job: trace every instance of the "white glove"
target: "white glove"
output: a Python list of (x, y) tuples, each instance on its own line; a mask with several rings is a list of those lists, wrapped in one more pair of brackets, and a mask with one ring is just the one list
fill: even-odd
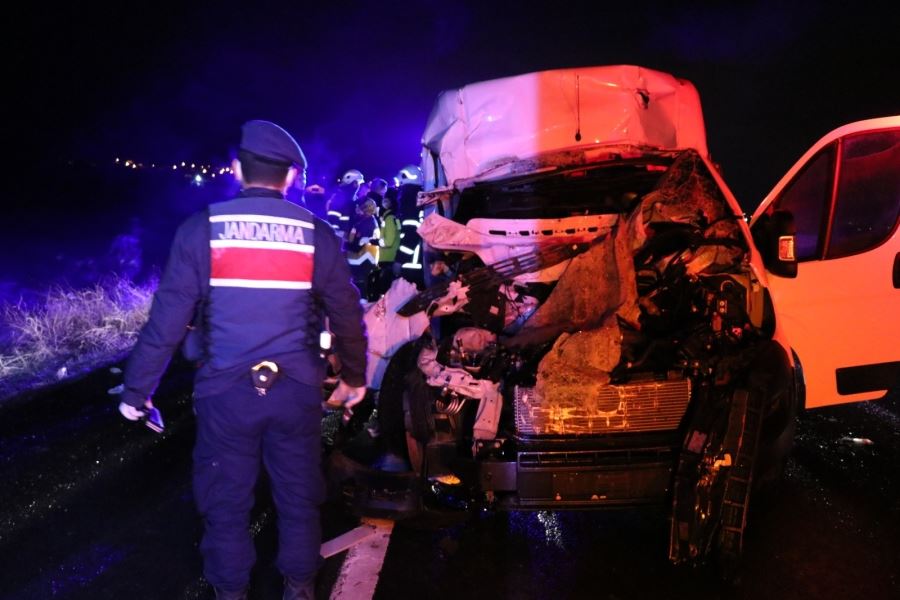
[[(124, 402), (120, 402), (118, 409), (122, 416), (131, 421), (136, 421), (145, 416), (145, 412), (140, 408), (129, 405)], [(152, 408), (152, 404), (150, 400), (147, 400), (144, 405), (148, 408)]]
[(346, 423), (353, 414), (352, 407), (358, 404), (364, 399), (366, 392), (366, 386), (354, 387), (349, 385), (341, 380), (326, 402), (326, 406), (336, 409), (343, 408), (344, 412), (343, 419)]
[(122, 416), (131, 421), (137, 421), (143, 416), (143, 412), (138, 408), (132, 406), (123, 402), (119, 402), (118, 409)]

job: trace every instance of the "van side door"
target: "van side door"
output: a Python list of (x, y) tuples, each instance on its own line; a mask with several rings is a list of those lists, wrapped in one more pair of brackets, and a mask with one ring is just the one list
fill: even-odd
[(780, 277), (770, 271), (768, 279), (779, 321), (803, 365), (807, 388), (807, 408), (880, 398), (889, 389), (900, 385), (900, 182), (900, 128), (854, 132), (835, 139), (820, 149), (775, 196), (764, 212), (770, 214), (781, 209), (792, 213), (796, 227), (795, 252), (798, 263), (796, 277)]

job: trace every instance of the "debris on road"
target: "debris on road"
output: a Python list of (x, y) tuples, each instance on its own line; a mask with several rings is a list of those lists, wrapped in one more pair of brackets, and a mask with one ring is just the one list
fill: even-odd
[(320, 553), (323, 558), (328, 558), (350, 548), (355, 545), (365, 540), (376, 532), (376, 527), (368, 524), (363, 524), (349, 531), (323, 543), (321, 547)]
[(844, 436), (837, 441), (843, 444), (850, 445), (854, 445), (865, 446), (874, 445), (874, 443), (871, 439), (867, 438), (854, 437)]

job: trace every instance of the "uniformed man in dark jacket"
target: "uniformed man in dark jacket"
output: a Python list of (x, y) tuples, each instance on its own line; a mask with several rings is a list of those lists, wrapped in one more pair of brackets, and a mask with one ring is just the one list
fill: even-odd
[(347, 261), (330, 226), (304, 208), (286, 201), (284, 194), (297, 176), (305, 177), (306, 162), (299, 145), (285, 130), (267, 121), (250, 121), (243, 126), (240, 150), (233, 169), (243, 188), (235, 199), (215, 204), (187, 220), (177, 231), (167, 266), (155, 295), (148, 320), (128, 361), (120, 413), (134, 421), (152, 409), (150, 398), (169, 361), (192, 322), (201, 324), (203, 354), (193, 390), (198, 432), (194, 454), (194, 493), (205, 527), (201, 545), (206, 579), (214, 586), (218, 598), (245, 598), (255, 554), (248, 527), (260, 463), (269, 475), (278, 518), (279, 540), (277, 566), (285, 577), (285, 598), (313, 598), (321, 539), (319, 507), (325, 496), (320, 467), (323, 364), (318, 343), (325, 316), (342, 366), (340, 383), (328, 403), (351, 407), (364, 397), (366, 341), (358, 290), (352, 285)]

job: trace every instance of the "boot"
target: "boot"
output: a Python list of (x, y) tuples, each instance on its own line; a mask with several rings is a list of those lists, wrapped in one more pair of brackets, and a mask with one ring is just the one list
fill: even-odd
[(315, 600), (315, 579), (312, 578), (306, 581), (300, 581), (289, 577), (285, 577), (284, 582), (284, 587), (283, 600)]

